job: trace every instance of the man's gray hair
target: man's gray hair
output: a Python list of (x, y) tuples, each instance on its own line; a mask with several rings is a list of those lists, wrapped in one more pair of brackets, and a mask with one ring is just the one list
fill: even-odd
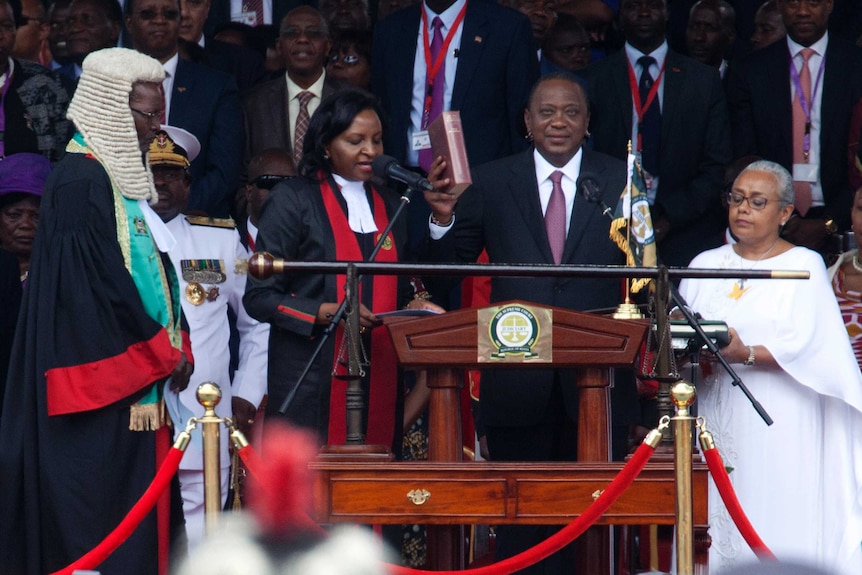
[(745, 167), (737, 178), (748, 172), (752, 171), (765, 172), (770, 174), (775, 178), (778, 195), (782, 205), (793, 204), (795, 197), (792, 178), (788, 170), (779, 164), (768, 160), (758, 160)]

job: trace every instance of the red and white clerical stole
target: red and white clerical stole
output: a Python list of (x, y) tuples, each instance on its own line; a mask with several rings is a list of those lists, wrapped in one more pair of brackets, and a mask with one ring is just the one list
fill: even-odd
[[(397, 395), (397, 363), (391, 340), (384, 327), (379, 327), (371, 331), (371, 381), (369, 393), (368, 427), (366, 433), (366, 443), (392, 446)], [(362, 262), (364, 258), (358, 242), (327, 175), (321, 171), (318, 176), (322, 196), (335, 241), (337, 261)], [(346, 413), (345, 394), (347, 383), (344, 379), (333, 378), (331, 389), (329, 431), (328, 444), (333, 445), (344, 444), (346, 439)], [(396, 309), (398, 276), (382, 275), (373, 277), (372, 311), (382, 312)], [(385, 204), (378, 191), (372, 188), (372, 195), (374, 219), (378, 230), (375, 241), (380, 241), (379, 236), (388, 225), (388, 218)], [(381, 262), (398, 262), (398, 255), (393, 235), (390, 231), (374, 261)], [(335, 340), (335, 362), (342, 342), (343, 328), (339, 325)], [(335, 280), (339, 289), (346, 284), (346, 275), (339, 274)], [(362, 297), (360, 284), (360, 302)]]

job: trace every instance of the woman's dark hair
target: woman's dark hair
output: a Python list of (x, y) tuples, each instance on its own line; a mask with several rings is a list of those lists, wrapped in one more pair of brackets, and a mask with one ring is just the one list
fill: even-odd
[(333, 35), (330, 55), (337, 55), (353, 46), (359, 56), (363, 57), (369, 64), (371, 60), (372, 36), (370, 31), (350, 29), (340, 31)]
[(317, 171), (331, 172), (331, 162), (326, 156), (326, 147), (339, 135), (348, 129), (358, 114), (365, 110), (371, 110), (376, 113), (385, 129), (385, 120), (383, 111), (376, 97), (365, 91), (354, 88), (348, 88), (331, 95), (324, 99), (311, 118), (303, 143), (303, 155), (299, 165), (300, 174), (307, 177), (315, 178)]

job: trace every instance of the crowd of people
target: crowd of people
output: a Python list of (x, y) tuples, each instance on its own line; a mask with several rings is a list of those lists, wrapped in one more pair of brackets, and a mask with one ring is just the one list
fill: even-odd
[[(629, 147), (642, 167), (658, 256), (665, 265), (752, 270), (809, 269), (810, 281), (685, 280), (680, 291), (703, 318), (727, 321), (732, 338), (724, 352), (777, 422), (767, 429), (717, 368), (703, 382), (700, 400), (747, 513), (778, 558), (808, 562), (841, 574), (862, 573), (862, 434), (862, 262), (847, 241), (862, 242), (862, 6), (848, 0), (510, 0), (380, 0), (262, 0), (0, 0), (0, 437), (0, 506), (10, 514), (0, 526), (0, 572), (31, 575), (60, 569), (91, 549), (117, 524), (152, 479), (171, 439), (200, 408), (193, 394), (198, 383), (215, 380), (225, 391), (218, 411), (253, 436), (265, 420), (283, 418), (315, 433), (319, 444), (344, 442), (344, 379), (335, 372), (344, 343), (339, 328), (320, 354), (286, 414), (278, 413), (343, 298), (343, 276), (304, 274), (247, 279), (243, 262), (255, 250), (297, 260), (364, 260), (376, 249), (377, 260), (611, 265), (624, 263), (599, 204), (615, 206), (626, 184)], [(567, 461), (576, 459), (578, 408), (570, 371), (549, 369), (530, 372), (485, 370), (475, 422), (488, 458), (498, 461)], [(405, 384), (378, 313), (409, 306), (439, 313), (459, 306), (461, 293), (452, 278), (363, 277), (359, 329), (368, 364), (361, 377), (369, 410), (364, 422), (367, 441), (400, 453), (404, 432), (422, 408), (405, 406)], [(173, 558), (204, 540), (202, 464), (196, 435), (169, 496), (101, 568), (104, 573), (162, 573)], [(576, 310), (612, 309), (621, 299), (619, 282), (597, 278), (492, 278), (486, 302), (520, 299)], [(459, 111), (473, 184), (462, 193), (452, 193), (446, 160), (432, 151), (428, 126), (447, 110)], [(620, 375), (611, 393), (612, 458), (623, 459), (646, 410), (631, 375)], [(730, 569), (751, 558), (714, 491), (709, 501), (713, 569)], [(435, 190), (415, 195), (387, 237), (381, 237), (398, 207), (399, 184), (375, 178), (371, 164), (384, 153), (430, 181)], [(497, 558), (512, 556), (548, 536), (551, 526), (499, 528)], [(568, 548), (532, 568), (529, 573), (567, 573)], [(223, 435), (220, 480), (227, 496), (230, 458)], [(587, 177), (598, 187), (599, 199), (580, 192)], [(426, 398), (423, 378), (416, 377), (410, 395)]]

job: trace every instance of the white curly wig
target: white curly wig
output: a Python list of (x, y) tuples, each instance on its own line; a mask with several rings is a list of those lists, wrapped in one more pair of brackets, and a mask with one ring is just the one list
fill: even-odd
[(84, 137), (89, 148), (104, 166), (113, 183), (126, 198), (135, 200), (144, 199), (157, 201), (151, 171), (143, 161), (129, 101), (131, 91), (135, 82), (149, 82), (160, 83), (164, 77), (163, 67), (158, 61), (137, 51), (123, 48), (109, 48), (93, 52), (84, 59), (78, 86), (69, 106), (67, 116)]

